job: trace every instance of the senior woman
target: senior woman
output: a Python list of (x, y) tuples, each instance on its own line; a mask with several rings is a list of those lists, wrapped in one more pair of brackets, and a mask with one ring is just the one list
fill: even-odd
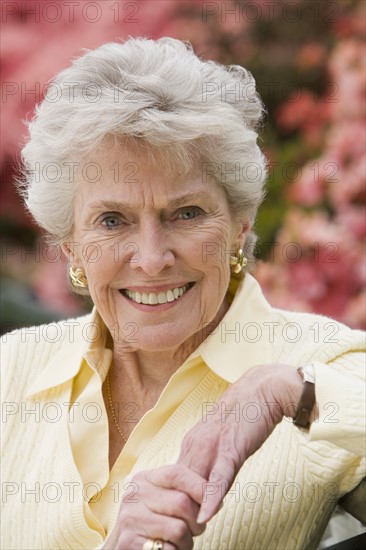
[(91, 315), (7, 334), (3, 353), (5, 406), (3, 443), (8, 455), (4, 463), (3, 547), (10, 549), (219, 549), (316, 548), (338, 498), (355, 487), (364, 474), (362, 412), (363, 335), (335, 322), (329, 332), (329, 318), (274, 309), (265, 301), (259, 286), (249, 272), (255, 240), (253, 222), (264, 191), (265, 162), (256, 142), (256, 129), (262, 109), (251, 75), (241, 67), (226, 67), (199, 59), (188, 45), (168, 38), (158, 40), (130, 39), (123, 44), (111, 43), (86, 53), (56, 77), (30, 126), (30, 139), (22, 151), (26, 169), (22, 190), (28, 208), (38, 223), (60, 244), (70, 263), (70, 279), (74, 290), (89, 294), (95, 306)]

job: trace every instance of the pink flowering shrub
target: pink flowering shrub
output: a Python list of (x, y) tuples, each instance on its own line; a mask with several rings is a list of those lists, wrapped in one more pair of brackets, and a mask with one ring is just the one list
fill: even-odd
[[(287, 194), (292, 204), (296, 203), (299, 207), (288, 210), (276, 239), (280, 250), (289, 242), (296, 242), (301, 250), (297, 260), (289, 259), (276, 250), (274, 254), (274, 263), (258, 265), (257, 276), (271, 300), (284, 307), (320, 312), (338, 319), (354, 327), (366, 328), (365, 278), (366, 260), (363, 243), (366, 231), (365, 184), (366, 165), (365, 161), (366, 137), (364, 125), (365, 105), (365, 59), (361, 39), (347, 38), (336, 45), (332, 51), (327, 64), (327, 68), (332, 84), (332, 101), (321, 114), (317, 106), (311, 111), (308, 98), (300, 106), (304, 111), (302, 115), (290, 116), (297, 104), (287, 103), (278, 111), (279, 123), (287, 128), (296, 126), (305, 140), (310, 140), (313, 131), (321, 138), (322, 150), (318, 157), (304, 164), (300, 178), (289, 186)], [(300, 211), (299, 206), (311, 207), (310, 211)], [(319, 117), (314, 116), (319, 111)]]
[(259, 263), (256, 274), (271, 302), (278, 307), (294, 309), (301, 311), (317, 311), (341, 320), (355, 327), (364, 325), (364, 309), (355, 305), (364, 298), (362, 290), (366, 282), (365, 259), (362, 243), (346, 227), (331, 221), (326, 212), (320, 210), (307, 213), (299, 209), (291, 209), (285, 216), (284, 223), (279, 232), (269, 261)]

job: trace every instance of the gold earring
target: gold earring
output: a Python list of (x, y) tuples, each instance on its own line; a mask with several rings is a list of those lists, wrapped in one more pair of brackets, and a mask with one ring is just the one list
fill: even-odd
[(69, 270), (69, 273), (71, 281), (73, 285), (73, 286), (81, 288), (87, 288), (88, 284), (87, 283), (87, 279), (84, 270), (81, 268), (77, 268), (75, 269), (72, 265)]
[(242, 270), (247, 264), (247, 258), (244, 256), (242, 248), (241, 250), (240, 248), (236, 256), (230, 256), (230, 267), (232, 272), (236, 274), (240, 273)]

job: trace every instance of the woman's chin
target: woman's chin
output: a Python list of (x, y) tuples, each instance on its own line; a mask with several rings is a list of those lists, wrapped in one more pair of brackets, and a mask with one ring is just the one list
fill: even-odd
[(193, 331), (186, 330), (182, 330), (183, 327), (171, 326), (167, 326), (164, 324), (160, 326), (139, 328), (139, 330), (130, 339), (125, 341), (131, 345), (137, 350), (148, 352), (163, 352), (177, 348), (183, 344), (191, 335)]

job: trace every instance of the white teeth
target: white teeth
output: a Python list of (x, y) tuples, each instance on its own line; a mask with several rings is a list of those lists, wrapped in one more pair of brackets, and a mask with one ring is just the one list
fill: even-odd
[(182, 296), (188, 288), (188, 284), (182, 287), (171, 289), (165, 292), (164, 291), (157, 293), (141, 293), (137, 291), (125, 290), (126, 295), (132, 300), (136, 302), (148, 305), (152, 305), (163, 304), (168, 302), (172, 302)]
[(167, 298), (168, 302), (170, 302), (174, 301), (175, 297), (174, 299), (174, 295), (172, 291), (170, 290), (168, 290), (167, 294)]

